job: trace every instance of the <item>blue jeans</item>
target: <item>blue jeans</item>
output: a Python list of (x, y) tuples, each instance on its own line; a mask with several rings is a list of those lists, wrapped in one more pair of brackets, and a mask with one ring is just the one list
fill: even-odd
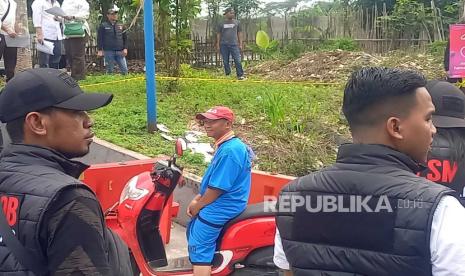
[(39, 67), (42, 68), (51, 68), (58, 69), (61, 58), (62, 46), (62, 41), (60, 40), (51, 40), (45, 39), (46, 41), (53, 42), (54, 46), (53, 55), (51, 55), (38, 51), (38, 57)]
[(114, 63), (117, 63), (122, 74), (125, 75), (128, 73), (127, 63), (122, 51), (104, 51), (104, 58), (106, 67), (106, 71), (109, 75), (113, 73)]
[(223, 59), (224, 69), (226, 75), (230, 75), (231, 74), (230, 61), (230, 55), (231, 55), (234, 61), (236, 69), (236, 73), (237, 77), (242, 77), (244, 74), (243, 69), (241, 63), (241, 54), (238, 45), (221, 44), (220, 47), (220, 51)]

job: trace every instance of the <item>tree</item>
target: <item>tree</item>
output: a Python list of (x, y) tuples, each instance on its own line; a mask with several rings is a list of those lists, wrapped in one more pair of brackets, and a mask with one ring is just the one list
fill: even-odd
[(237, 18), (248, 18), (259, 10), (259, 9), (261, 2), (260, 0), (228, 0), (226, 1), (225, 2), (225, 6), (234, 8), (236, 15)]
[(384, 17), (384, 19), (388, 20), (398, 35), (409, 35), (413, 38), (418, 36), (421, 30), (425, 31), (431, 43), (432, 39), (430, 28), (430, 22), (432, 22), (432, 16), (431, 9), (424, 6), (424, 4), (419, 2), (415, 0), (398, 0), (391, 15)]
[[(352, 3), (352, 6), (357, 7), (359, 7), (365, 9), (370, 9), (375, 5), (379, 7), (383, 7), (384, 3), (386, 6), (386, 11), (390, 14), (393, 10), (396, 3), (396, 0), (357, 0)], [(429, 0), (428, 0), (426, 1), (431, 1)]]
[(273, 2), (269, 3), (265, 6), (264, 11), (265, 13), (273, 15), (278, 14), (284, 16), (285, 22), (285, 26), (284, 37), (286, 40), (289, 38), (288, 25), (288, 17), (291, 12), (295, 12), (295, 10), (298, 6), (304, 0), (288, 0), (285, 2)]
[[(28, 1), (24, 0), (19, 0), (21, 1), (17, 1), (17, 23), (19, 28), (23, 30), (24, 33), (29, 33), (28, 24)], [(32, 67), (32, 53), (31, 49), (27, 48), (19, 48), (18, 51), (16, 71), (24, 70)]]

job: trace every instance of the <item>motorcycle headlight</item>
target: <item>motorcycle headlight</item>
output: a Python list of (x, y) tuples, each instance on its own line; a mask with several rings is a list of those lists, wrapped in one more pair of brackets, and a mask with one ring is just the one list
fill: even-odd
[(147, 195), (149, 192), (147, 189), (139, 188), (136, 186), (138, 181), (139, 176), (135, 176), (129, 180), (125, 186), (121, 194), (120, 199), (120, 205), (124, 200), (129, 199), (134, 200), (138, 200), (143, 197)]

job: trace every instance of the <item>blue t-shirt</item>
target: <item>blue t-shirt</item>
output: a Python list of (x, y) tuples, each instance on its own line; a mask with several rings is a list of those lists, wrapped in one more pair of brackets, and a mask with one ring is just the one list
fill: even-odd
[(213, 158), (203, 177), (200, 188), (200, 193), (202, 196), (206, 192), (207, 188), (219, 189), (223, 192), (215, 201), (201, 209), (199, 216), (203, 219), (211, 223), (218, 225), (223, 225), (246, 209), (250, 192), (251, 178), (251, 167), (252, 161), (246, 145), (238, 138), (233, 138), (220, 145)]

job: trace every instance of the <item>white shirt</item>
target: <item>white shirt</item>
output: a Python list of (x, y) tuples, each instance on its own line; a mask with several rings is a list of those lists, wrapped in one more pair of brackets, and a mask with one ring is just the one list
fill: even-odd
[[(465, 209), (456, 198), (449, 196), (444, 196), (440, 201), (434, 213), (431, 228), (430, 244), (432, 271), (432, 276), (465, 276), (465, 237), (464, 233), (465, 227)], [(274, 252), (274, 261), (275, 265), (284, 270), (289, 270), (290, 268), (284, 252), (278, 228), (276, 230)]]
[(62, 32), (61, 30), (60, 23), (54, 19), (54, 15), (47, 13), (46, 10), (55, 7), (60, 7), (60, 4), (55, 0), (53, 4), (52, 4), (51, 0), (34, 0), (31, 6), (32, 12), (33, 24), (35, 28), (41, 27), (45, 39), (52, 40), (62, 40), (63, 38)]
[[(17, 4), (14, 0), (0, 0), (0, 19), (3, 17), (6, 12), (8, 8), (8, 1), (10, 2), (10, 8), (8, 13), (4, 20), (1, 22), (2, 26), (10, 30), (15, 31), (16, 15)], [(4, 35), (8, 35), (7, 34), (4, 30), (0, 30), (0, 33)]]
[(65, 14), (70, 16), (74, 16), (75, 18), (76, 19), (84, 21), (84, 26), (87, 33), (88, 34), (90, 34), (90, 29), (87, 20), (89, 18), (90, 12), (89, 3), (85, 0), (64, 0), (62, 4), (62, 9), (65, 13)]

